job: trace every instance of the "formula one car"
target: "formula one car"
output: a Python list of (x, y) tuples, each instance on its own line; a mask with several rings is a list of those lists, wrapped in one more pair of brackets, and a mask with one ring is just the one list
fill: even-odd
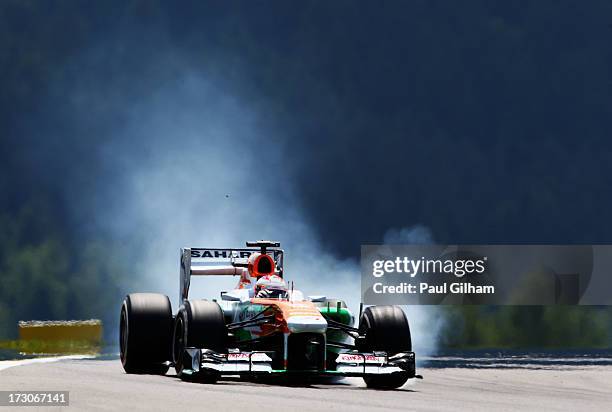
[[(212, 383), (225, 376), (255, 377), (292, 376), (302, 378), (329, 376), (362, 376), (368, 387), (388, 389), (401, 387), (409, 378), (419, 377), (415, 372), (415, 355), (412, 351), (409, 324), (401, 308), (394, 306), (360, 306), (359, 326), (354, 328), (354, 316), (343, 301), (319, 296), (304, 297), (300, 291), (288, 287), (283, 278), (283, 251), (277, 241), (247, 242), (247, 248), (231, 249), (182, 248), (180, 262), (180, 308), (174, 317), (168, 296), (150, 293), (130, 293), (122, 303), (120, 319), (120, 357), (124, 370), (128, 373), (165, 374), (173, 364), (179, 378)], [(228, 275), (240, 277), (237, 288), (229, 292), (221, 292), (220, 301), (188, 299), (191, 275)]]

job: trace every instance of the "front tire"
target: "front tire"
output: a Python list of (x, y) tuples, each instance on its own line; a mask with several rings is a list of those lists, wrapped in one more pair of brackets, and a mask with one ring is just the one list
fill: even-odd
[[(365, 336), (365, 340), (361, 345), (360, 350), (369, 352), (378, 351), (383, 351), (387, 352), (388, 356), (403, 352), (410, 352), (412, 348), (410, 330), (407, 318), (402, 309), (397, 306), (373, 306), (365, 309), (360, 320), (359, 331), (360, 335)], [(367, 386), (371, 388), (384, 389), (395, 389), (404, 385), (410, 376), (407, 372), (397, 372), (390, 375), (370, 376), (365, 376), (364, 380)]]
[(120, 320), (120, 358), (125, 372), (129, 374), (149, 374), (164, 375), (169, 369), (167, 362), (170, 358), (170, 349), (172, 326), (172, 311), (170, 302), (167, 296), (153, 293), (134, 293), (126, 296), (121, 309)]
[[(228, 334), (222, 310), (217, 303), (203, 300), (192, 300), (186, 302), (180, 309), (175, 321), (172, 353), (177, 376), (183, 379), (193, 378), (183, 371), (187, 368), (186, 361), (185, 348), (190, 347), (213, 350), (222, 353), (227, 352), (227, 344)], [(207, 383), (215, 383), (219, 377), (217, 373), (202, 372), (197, 376), (197, 380)]]

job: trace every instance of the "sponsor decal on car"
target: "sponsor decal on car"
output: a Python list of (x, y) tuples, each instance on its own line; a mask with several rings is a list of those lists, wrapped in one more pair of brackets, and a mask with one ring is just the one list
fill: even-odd
[(271, 362), (271, 358), (264, 353), (229, 353), (228, 356), (228, 361), (244, 361), (248, 362), (249, 360), (253, 362)]
[(194, 258), (248, 258), (254, 251), (236, 251), (230, 250), (208, 249), (191, 249), (191, 257)]
[(340, 354), (335, 362), (342, 363), (361, 363), (365, 360), (366, 363), (377, 363), (381, 364), (386, 362), (386, 357), (382, 356), (371, 355), (359, 354), (344, 354)]

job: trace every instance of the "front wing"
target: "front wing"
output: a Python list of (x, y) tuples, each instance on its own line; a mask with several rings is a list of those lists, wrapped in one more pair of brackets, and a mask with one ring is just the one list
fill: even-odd
[(186, 348), (184, 355), (185, 374), (214, 373), (223, 376), (248, 376), (285, 374), (290, 373), (294, 374), (320, 376), (334, 376), (361, 377), (371, 375), (387, 375), (399, 373), (407, 374), (409, 378), (415, 377), (415, 352), (405, 352), (389, 356), (384, 352), (361, 353), (355, 352), (340, 353), (332, 364), (336, 367), (322, 370), (311, 369), (303, 370), (272, 369), (272, 359), (274, 352), (257, 351), (251, 352), (234, 351), (229, 353), (219, 353), (208, 349)]

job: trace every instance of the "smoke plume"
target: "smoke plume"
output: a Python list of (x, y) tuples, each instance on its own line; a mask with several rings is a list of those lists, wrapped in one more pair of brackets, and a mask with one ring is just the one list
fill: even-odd
[[(116, 76), (100, 70), (98, 65), (121, 53), (108, 45), (101, 49), (89, 51), (68, 64), (79, 76), (57, 79), (49, 104), (60, 99), (66, 103), (61, 109), (62, 118), (72, 121), (73, 134), (58, 130), (72, 155), (70, 162), (60, 162), (68, 175), (77, 177), (76, 185), (68, 185), (64, 193), (74, 207), (72, 214), (86, 236), (99, 236), (110, 239), (129, 256), (129, 269), (123, 285), (124, 290), (161, 292), (170, 296), (175, 311), (178, 304), (179, 248), (184, 247), (242, 247), (246, 240), (268, 239), (279, 240), (285, 251), (285, 276), (307, 295), (323, 295), (345, 299), (356, 315), (360, 299), (360, 270), (356, 258), (338, 258), (304, 209), (300, 199), (295, 164), (300, 162), (300, 151), (289, 150), (288, 140), (294, 136), (293, 131), (271, 117), (272, 103), (263, 96), (242, 93), (244, 83), (224, 81), (218, 74), (222, 69), (196, 67), (175, 54), (155, 53)], [(419, 308), (407, 308), (416, 350), (429, 350), (435, 346), (435, 315)], [(220, 291), (232, 288), (238, 279), (208, 277), (193, 279), (190, 292), (192, 297), (217, 298)], [(383, 241), (409, 243), (430, 242), (432, 237), (427, 228), (417, 226), (412, 228), (388, 230)], [(80, 133), (89, 133), (84, 144), (80, 139)]]

